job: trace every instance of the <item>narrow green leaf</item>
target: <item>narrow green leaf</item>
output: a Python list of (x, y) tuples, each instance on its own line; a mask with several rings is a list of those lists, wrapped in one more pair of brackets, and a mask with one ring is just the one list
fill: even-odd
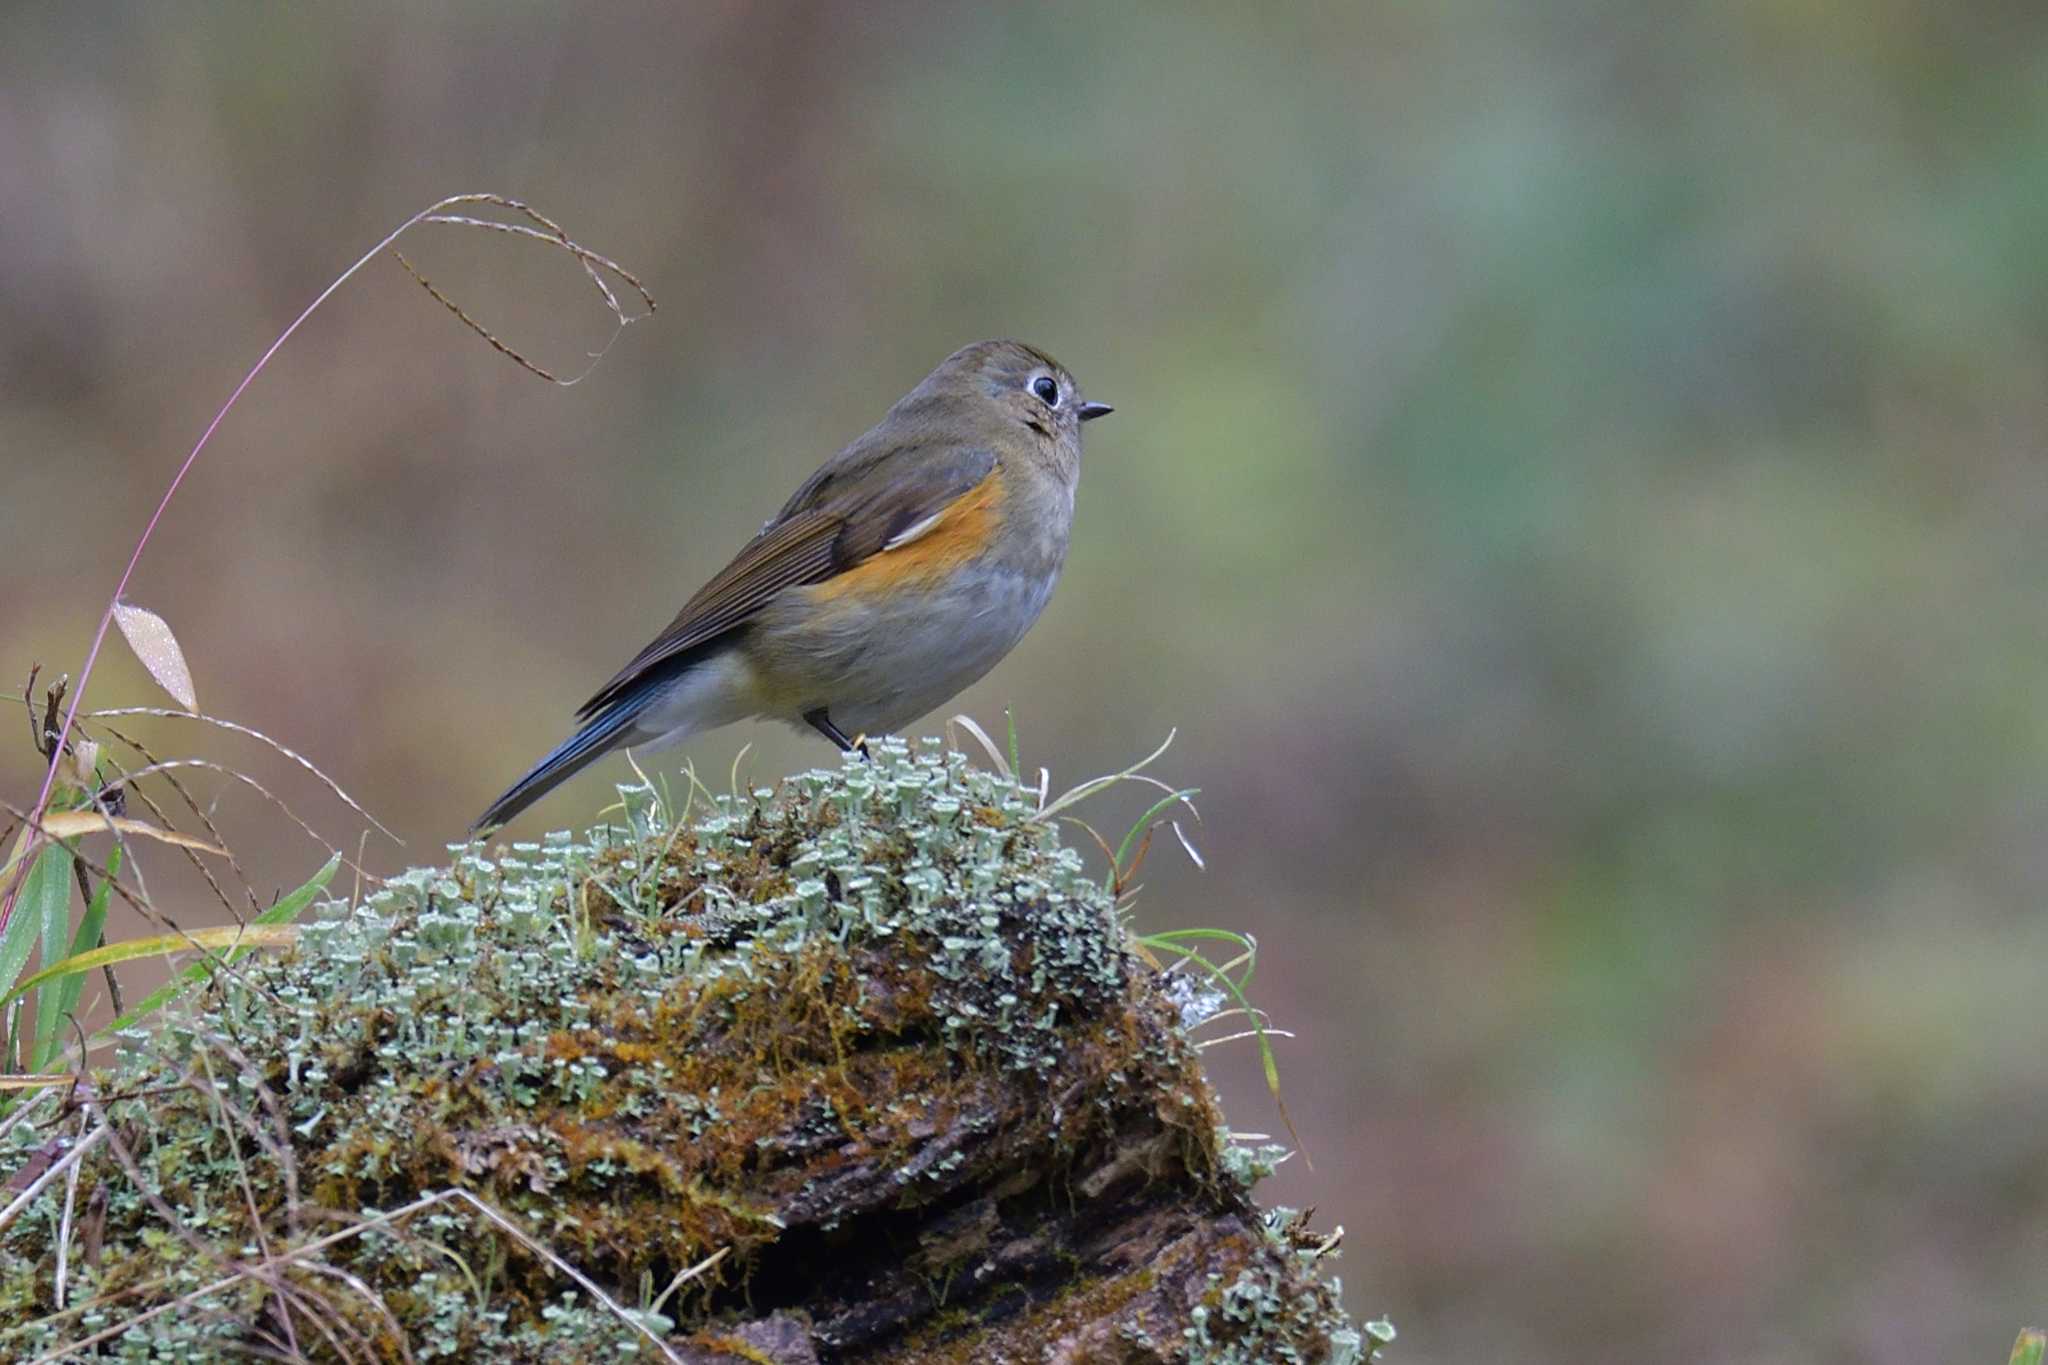
[[(71, 861), (75, 855), (58, 845), (51, 852), (63, 851), (58, 881), (27, 908), (41, 921), (39, 964), (46, 967), (64, 959), (73, 931), (69, 912), (72, 898)], [(38, 989), (35, 999), (35, 1024), (31, 1055), (30, 1070), (39, 1071), (57, 1036), (61, 1018), (58, 984), (53, 979)]]
[(1162, 931), (1139, 940), (1155, 950), (1172, 953), (1190, 953), (1187, 943), (1203, 941), (1218, 941), (1230, 943), (1238, 948), (1245, 963), (1244, 974), (1235, 982), (1240, 990), (1248, 988), (1256, 965), (1257, 944), (1247, 935), (1232, 931), (1202, 928)]
[[(106, 965), (189, 950), (224, 950), (224, 960), (232, 961), (259, 947), (285, 945), (295, 941), (298, 932), (289, 926), (251, 924), (244, 926), (234, 925), (128, 940), (104, 945), (40, 970), (17, 985), (7, 997), (0, 997), (0, 1006), (26, 991), (46, 985), (62, 977), (87, 972)], [(109, 1028), (124, 1026), (142, 1011), (140, 1007)], [(207, 964), (199, 964), (187, 971), (204, 973)]]
[[(71, 851), (59, 845), (47, 845), (22, 879), (21, 888), (4, 934), (0, 934), (0, 990), (12, 985), (22, 974), (39, 930), (43, 927), (47, 900), (54, 895), (68, 900)], [(21, 1018), (19, 1007), (0, 1016), (0, 1067), (11, 1067), (18, 1059), (16, 1030)], [(17, 866), (28, 846), (32, 832), (23, 829), (0, 876), (0, 886), (5, 886), (7, 870)]]
[(1200, 792), (1200, 788), (1186, 788), (1169, 794), (1156, 802), (1131, 826), (1115, 852), (1116, 868), (1121, 869), (1131, 846), (1154, 819), (1172, 805), (1188, 801)]
[(1184, 929), (1163, 931), (1146, 936), (1148, 942), (1155, 942), (1169, 947), (1184, 941), (1205, 940), (1217, 940), (1228, 941), (1242, 948), (1249, 948), (1253, 941), (1242, 932), (1209, 928), (1188, 928)]
[[(6, 937), (0, 940), (0, 986), (12, 986), (29, 963), (29, 951), (39, 932), (43, 934), (45, 960), (49, 960), (49, 922), (54, 914), (60, 922), (72, 906), (72, 849), (53, 842), (40, 853), (20, 886), (20, 894), (14, 901), (14, 915), (6, 927)], [(14, 990), (8, 990), (7, 1000), (15, 996)], [(60, 942), (56, 954), (64, 951)]]
[[(37, 1072), (44, 1071), (61, 1048), (68, 1031), (67, 1023), (75, 1014), (85, 981), (84, 973), (68, 973), (57, 978), (39, 994), (39, 1011), (48, 1008), (55, 1027), (47, 1035), (39, 1026), (35, 1052), (28, 1069)], [(80, 921), (66, 957), (74, 957), (100, 946), (114, 878), (120, 872), (121, 848), (117, 843), (109, 852), (106, 876), (101, 879)]]
[(38, 931), (43, 927), (49, 901), (54, 898), (62, 904), (68, 904), (71, 852), (60, 845), (50, 845), (40, 854), (25, 879), (4, 937), (0, 942), (0, 988), (13, 986), (25, 968)]
[(2048, 1354), (2048, 1334), (2038, 1329), (2028, 1328), (2020, 1333), (2009, 1358), (2009, 1365), (2042, 1365), (2044, 1354)]
[(1153, 821), (1163, 812), (1175, 804), (1191, 804), (1192, 797), (1199, 794), (1200, 788), (1187, 788), (1171, 792), (1154, 803), (1129, 829), (1114, 852), (1112, 868), (1104, 888), (1113, 891), (1127, 874), (1126, 861), (1132, 846), (1144, 833), (1153, 827)]
[[(340, 865), (341, 855), (337, 852), (311, 879), (256, 917), (252, 924), (260, 926), (274, 926), (287, 923), (304, 911), (327, 885)], [(160, 1009), (185, 990), (205, 979), (212, 964), (198, 963), (187, 969), (164, 986), (155, 991), (121, 1017), (100, 1031), (101, 1037), (129, 1027)], [(231, 962), (242, 956), (247, 948), (228, 951), (227, 960)]]

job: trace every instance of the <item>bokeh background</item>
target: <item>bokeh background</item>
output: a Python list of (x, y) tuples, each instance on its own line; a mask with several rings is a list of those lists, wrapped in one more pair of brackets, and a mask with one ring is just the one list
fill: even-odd
[[(416, 208), (463, 189), (519, 194), (643, 275), (661, 302), (579, 387), (550, 388), (493, 354), (385, 260), (311, 321), (234, 412), (172, 509), (131, 591), (179, 631), (207, 710), (269, 731), (315, 759), (409, 841), (367, 844), (373, 870), (431, 858), (826, 455), (960, 342), (1011, 333), (1053, 349), (1119, 415), (1093, 428), (1067, 580), (1028, 643), (961, 704), (993, 729), (1014, 705), (1028, 762), (1074, 782), (1181, 734), (1160, 771), (1204, 788), (1206, 874), (1156, 848), (1139, 914), (1148, 928), (1225, 925), (1257, 933), (1290, 1105), (1316, 1167), (1287, 1166), (1269, 1192), (1345, 1227), (1348, 1305), (1399, 1325), (1395, 1361), (1988, 1361), (2048, 1305), (2048, 1065), (2043, 1000), (2048, 872), (2048, 14), (2037, 2), (1445, 3), (1329, 6), (856, 6), (10, 7), (0, 61), (0, 679), (75, 669), (134, 537), (188, 445), (255, 354), (339, 269)], [(613, 328), (564, 257), (506, 238), (431, 228), (408, 242), (423, 270), (539, 363), (575, 371)], [(173, 721), (138, 726), (155, 749), (244, 766), (351, 849), (363, 823), (257, 745)], [(195, 774), (259, 890), (296, 884), (322, 853), (248, 791)], [(763, 725), (715, 733), (687, 751), (703, 771), (771, 777), (826, 758), (817, 742)], [(1278, 1130), (1247, 1045), (1210, 1053), (1241, 1128)], [(517, 830), (589, 819), (623, 764), (568, 787)], [(159, 699), (118, 644), (91, 683), (101, 706)], [(24, 730), (0, 732), (0, 794), (27, 805), (37, 778)], [(195, 923), (221, 913), (162, 856), (153, 883)]]

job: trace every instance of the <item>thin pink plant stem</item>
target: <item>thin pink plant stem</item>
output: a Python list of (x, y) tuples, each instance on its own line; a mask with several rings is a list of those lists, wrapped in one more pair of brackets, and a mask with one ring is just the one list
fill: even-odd
[[(56, 743), (59, 754), (71, 734), (90, 676), (115, 615), (143, 553), (173, 497), (230, 410), (287, 341), (344, 283), (415, 225), (431, 215), (459, 203), (474, 202), (478, 196), (465, 194), (448, 197), (412, 215), (337, 277), (284, 329), (246, 374), (208, 424), (171, 481), (141, 535), (107, 605), (74, 689)], [(25, 835), (28, 841), (0, 906), (0, 934), (5, 932), (29, 866), (33, 863), (58, 764), (48, 765)]]

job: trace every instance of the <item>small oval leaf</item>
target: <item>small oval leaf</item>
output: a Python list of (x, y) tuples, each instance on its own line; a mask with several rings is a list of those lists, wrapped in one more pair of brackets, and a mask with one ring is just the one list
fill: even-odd
[(197, 712), (196, 695), (188, 666), (174, 635), (165, 621), (155, 613), (123, 601), (115, 606), (116, 621), (134, 653), (157, 682), (188, 711)]

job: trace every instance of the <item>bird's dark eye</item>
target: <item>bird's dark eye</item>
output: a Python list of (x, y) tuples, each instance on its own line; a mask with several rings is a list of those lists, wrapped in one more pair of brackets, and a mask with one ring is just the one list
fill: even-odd
[(1049, 376), (1039, 376), (1031, 383), (1033, 393), (1049, 406), (1056, 406), (1059, 392), (1057, 383)]

